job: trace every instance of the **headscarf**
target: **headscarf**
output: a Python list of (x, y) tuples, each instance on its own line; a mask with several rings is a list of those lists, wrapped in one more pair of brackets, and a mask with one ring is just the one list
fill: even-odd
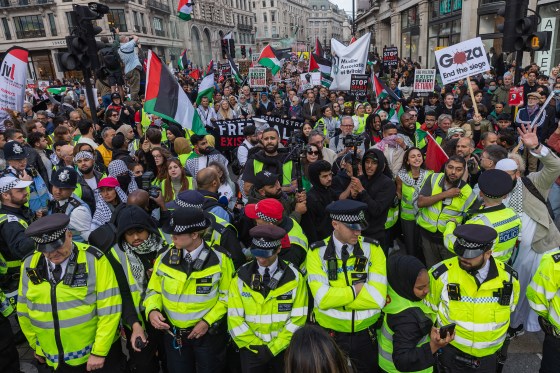
[(384, 137), (379, 143), (375, 144), (377, 148), (383, 152), (384, 152), (386, 146), (392, 147), (393, 148), (397, 148), (395, 147), (399, 146), (396, 140), (398, 139), (398, 135), (391, 135)]
[(74, 157), (74, 163), (77, 163), (78, 160), (85, 159), (89, 159), (94, 160), (94, 156), (91, 152), (87, 151), (79, 151)]
[(387, 274), (388, 282), (392, 289), (400, 296), (411, 301), (422, 301), (414, 293), (414, 285), (421, 270), (425, 270), (426, 268), (422, 262), (414, 256), (406, 255), (391, 255), (387, 262)]
[(174, 144), (174, 148), (175, 152), (179, 155), (183, 154), (187, 154), (191, 152), (192, 148), (189, 141), (186, 138), (182, 137), (177, 137), (175, 140)]
[[(110, 208), (101, 195), (100, 189), (95, 189), (94, 194), (96, 205), (96, 209), (93, 218), (93, 220), (97, 226), (99, 226), (109, 222), (112, 216), (112, 212)], [(117, 186), (115, 188), (118, 197), (122, 203), (127, 203), (127, 196), (121, 188)]]
[[(123, 185), (128, 184), (128, 194), (138, 189), (137, 183), (136, 183), (134, 175), (127, 167), (123, 160), (114, 160), (109, 163), (108, 168), (108, 176), (116, 178), (119, 182), (119, 184)], [(129, 180), (123, 180), (122, 176), (129, 176)]]
[(450, 138), (456, 134), (461, 133), (464, 135), (466, 133), (464, 129), (459, 127), (451, 127), (450, 129), (449, 127), (447, 134), (447, 138)]

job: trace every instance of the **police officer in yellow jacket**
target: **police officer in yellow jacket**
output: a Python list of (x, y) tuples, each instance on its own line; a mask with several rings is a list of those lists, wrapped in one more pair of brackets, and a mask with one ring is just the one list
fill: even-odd
[(287, 234), (282, 228), (272, 225), (254, 226), (250, 231), (252, 241), (250, 249), (256, 259), (240, 268), (230, 287), (228, 302), (228, 328), (233, 340), (240, 349), (242, 371), (254, 373), (284, 372), (284, 351), (288, 346), (294, 332), (305, 324), (308, 305), (306, 278), (291, 264), (278, 258), (281, 247), (281, 239)]
[(364, 210), (368, 207), (365, 203), (352, 200), (339, 200), (327, 205), (327, 211), (331, 216), (334, 233), (325, 240), (313, 244), (307, 257), (308, 283), (314, 299), (313, 320), (332, 334), (340, 348), (348, 355), (356, 372), (378, 372), (377, 353), (377, 344), (375, 326), (381, 314), (381, 310), (385, 304), (387, 291), (386, 258), (377, 241), (360, 236), (361, 231), (367, 227)]
[(42, 363), (46, 362), (55, 372), (72, 372), (81, 371), (114, 372), (119, 369), (122, 355), (122, 351), (117, 332), (121, 313), (121, 298), (115, 276), (109, 262), (97, 248), (72, 241), (72, 235), (68, 228), (70, 218), (66, 215), (57, 213), (40, 219), (29, 226), (25, 233), (37, 243), (37, 251), (24, 259), (18, 295), (17, 311), (21, 327), (38, 361)]
[[(15, 309), (11, 299), (7, 297), (0, 286), (0, 372), (19, 372), (20, 370), (18, 351), (14, 342), (14, 336), (11, 325), (8, 317), (14, 313)], [(7, 274), (7, 265), (0, 254), (0, 276)]]
[(539, 316), (539, 323), (545, 334), (543, 345), (542, 360), (540, 369), (540, 373), (549, 373), (558, 372), (560, 365), (560, 297), (559, 293), (560, 285), (560, 251), (557, 250), (543, 255), (540, 264), (527, 289), (527, 297), (530, 306)]
[(453, 233), (457, 238), (455, 245), (455, 251), (458, 256), (444, 261), (434, 266), (430, 271), (430, 293), (425, 299), (437, 315), (437, 323), (439, 327), (455, 324), (455, 340), (442, 349), (438, 361), (439, 372), (496, 372), (498, 364), (498, 354), (503, 346), (510, 321), (510, 313), (514, 310), (518, 300), (520, 288), (516, 273), (506, 264), (493, 258), (491, 249), (497, 236), (496, 232), (492, 227), (468, 224), (457, 227)]
[(232, 262), (226, 250), (218, 246), (210, 247), (203, 240), (205, 230), (212, 224), (201, 210), (194, 208), (179, 208), (174, 211), (170, 226), (163, 230), (172, 235), (173, 246), (157, 258), (148, 286), (144, 304), (146, 314), (152, 326), (165, 332), (164, 342), (166, 350), (167, 368), (170, 373), (212, 373), (222, 371), (225, 359), (226, 335), (227, 324), (225, 320), (229, 286), (234, 272)]

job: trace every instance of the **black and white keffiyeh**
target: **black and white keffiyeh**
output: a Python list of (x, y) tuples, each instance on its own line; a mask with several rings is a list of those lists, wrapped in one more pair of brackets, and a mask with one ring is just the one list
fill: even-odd
[[(93, 217), (93, 221), (98, 227), (110, 221), (112, 215), (112, 211), (108, 204), (101, 195), (100, 189), (95, 189), (94, 194), (96, 205), (96, 210)], [(121, 203), (127, 203), (127, 196), (125, 192), (119, 187), (115, 187), (116, 191)]]
[(138, 189), (138, 187), (133, 174), (127, 167), (123, 160), (114, 160), (109, 163), (108, 168), (108, 176), (116, 178), (123, 175), (128, 174), (130, 177), (130, 182), (128, 185), (128, 194)]
[(141, 260), (138, 256), (154, 252), (160, 249), (162, 245), (162, 238), (152, 233), (148, 237), (143, 243), (136, 247), (131, 246), (125, 241), (122, 242), (122, 247), (129, 260), (133, 276), (141, 289), (142, 297), (147, 286), (147, 281), (146, 270)]
[(510, 193), (510, 197), (508, 203), (508, 207), (514, 210), (518, 216), (521, 216), (523, 212), (523, 182), (519, 179), (517, 179), (515, 185), (513, 189)]

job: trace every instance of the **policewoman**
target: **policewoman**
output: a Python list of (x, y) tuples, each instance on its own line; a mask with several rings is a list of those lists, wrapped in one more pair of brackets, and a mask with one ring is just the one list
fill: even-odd
[(186, 372), (209, 373), (219, 372), (224, 368), (226, 341), (226, 319), (228, 291), (234, 271), (232, 262), (226, 250), (218, 246), (208, 247), (203, 238), (206, 230), (212, 223), (200, 209), (186, 207), (174, 210), (170, 225), (163, 230), (172, 235), (173, 246), (157, 258), (148, 286), (144, 303), (146, 315), (154, 328), (161, 330), (165, 333), (164, 341), (167, 359), (167, 368), (170, 373), (182, 373)]
[(255, 259), (241, 267), (231, 283), (228, 301), (228, 330), (236, 345), (240, 348), (241, 368), (244, 373), (271, 372), (284, 373), (284, 352), (291, 340), (292, 334), (306, 323), (308, 300), (306, 279), (291, 263), (279, 259), (278, 255), (281, 249), (281, 240), (286, 235), (286, 231), (274, 225), (261, 225), (252, 228), (249, 232), (252, 238), (250, 250)]
[(121, 299), (116, 278), (110, 264), (101, 251), (94, 247), (72, 241), (72, 235), (68, 227), (70, 218), (66, 215), (58, 213), (42, 218), (31, 224), (25, 233), (35, 241), (37, 250), (24, 260), (18, 295), (17, 312), (21, 328), (34, 352), (36, 359), (41, 363), (45, 363), (57, 372), (81, 372), (94, 370), (100, 372), (114, 372), (119, 370), (122, 353), (117, 332), (121, 313)]
[(427, 303), (437, 315), (437, 323), (439, 327), (456, 323), (454, 340), (443, 348), (438, 358), (438, 367), (440, 372), (496, 372), (498, 364), (498, 354), (503, 346), (510, 321), (510, 313), (513, 312), (518, 301), (520, 288), (516, 273), (506, 264), (495, 259), (492, 255), (492, 250), (497, 234), (493, 228), (481, 225), (466, 224), (458, 227), (453, 231), (456, 239), (454, 248), (457, 256), (439, 263), (430, 269), (430, 292), (426, 299)]
[(414, 256), (402, 255), (393, 255), (388, 260), (387, 270), (388, 284), (387, 302), (383, 309), (384, 315), (383, 323), (379, 331), (379, 366), (385, 372), (393, 373), (404, 372), (432, 372), (435, 364), (434, 354), (451, 341), (453, 336), (448, 334), (446, 338), (440, 338), (439, 330), (433, 326), (437, 315), (422, 301), (429, 292), (429, 278), (427, 269), (421, 261)]
[(311, 319), (329, 332), (343, 351), (348, 355), (356, 372), (378, 372), (378, 352), (375, 326), (381, 314), (381, 310), (385, 304), (387, 291), (386, 264), (385, 256), (378, 242), (361, 236), (361, 231), (367, 227), (365, 216), (366, 204), (358, 201), (350, 200), (339, 200), (328, 205), (326, 209), (331, 216), (334, 233), (326, 239), (313, 244), (307, 258), (308, 281), (314, 300), (314, 307)]

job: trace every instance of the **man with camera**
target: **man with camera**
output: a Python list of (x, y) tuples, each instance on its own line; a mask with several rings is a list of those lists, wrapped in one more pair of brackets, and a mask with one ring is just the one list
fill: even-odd
[(479, 166), (480, 162), (477, 156), (473, 153), (475, 149), (474, 141), (470, 138), (466, 137), (463, 137), (458, 140), (456, 147), (456, 154), (463, 157), (465, 159), (467, 166), (467, 172), (464, 173), (463, 178), (464, 181), (470, 183), (468, 184), (472, 186), (476, 185), (479, 176), (481, 171)]
[[(342, 118), (340, 127), (341, 133), (331, 139), (329, 144), (329, 148), (336, 152), (337, 159), (351, 151), (353, 151), (354, 145), (353, 141), (348, 141), (353, 139), (352, 135), (354, 128), (354, 123), (352, 117), (346, 116)], [(358, 144), (358, 153), (362, 155), (365, 151), (363, 144)]]

